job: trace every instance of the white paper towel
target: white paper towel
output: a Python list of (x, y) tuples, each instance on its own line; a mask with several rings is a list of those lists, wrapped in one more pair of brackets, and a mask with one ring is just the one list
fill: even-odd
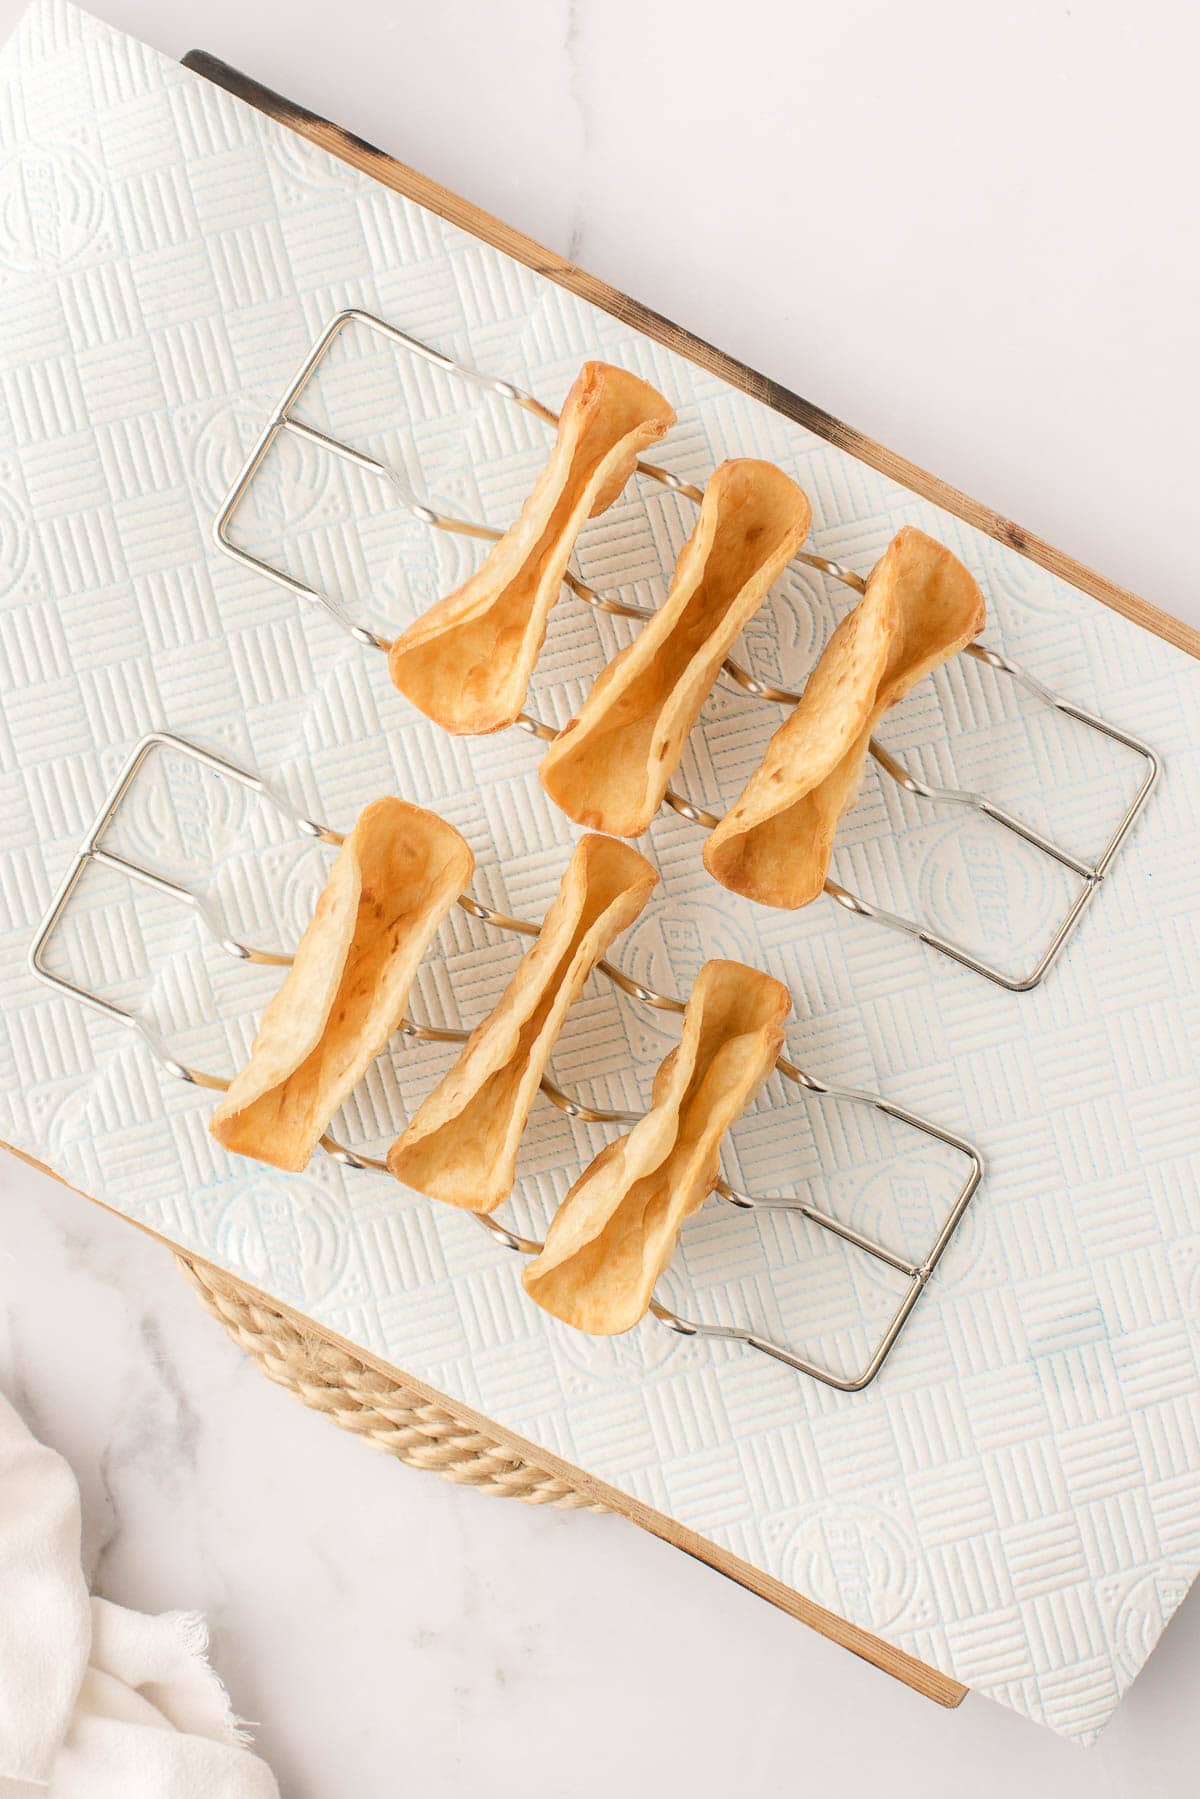
[[(4, 680), (0, 889), (0, 1134), (109, 1204), (242, 1273), (327, 1324), (959, 1678), (1074, 1737), (1094, 1735), (1149, 1652), (1200, 1563), (1200, 1215), (1195, 1192), (1200, 686), (1193, 661), (852, 459), (85, 14), (49, 0), (30, 11), (0, 63), (0, 621)], [(436, 806), (472, 841), (480, 897), (536, 918), (553, 893), (573, 832), (542, 795), (529, 739), (450, 740), (390, 688), (383, 659), (212, 550), (208, 526), (243, 453), (323, 322), (352, 303), (557, 404), (584, 355), (617, 359), (657, 382), (681, 415), (660, 460), (697, 482), (725, 455), (765, 455), (792, 470), (814, 500), (814, 547), (866, 571), (899, 523), (919, 523), (963, 555), (989, 594), (992, 639), (1064, 693), (1151, 740), (1167, 775), (1064, 962), (1035, 994), (1009, 995), (823, 900), (797, 917), (751, 908), (703, 878), (698, 831), (675, 816), (657, 821), (648, 840), (663, 886), (618, 958), (660, 986), (684, 991), (706, 955), (735, 955), (770, 968), (797, 996), (791, 1053), (819, 1075), (876, 1088), (976, 1140), (990, 1159), (987, 1182), (879, 1381), (844, 1397), (745, 1351), (683, 1342), (651, 1323), (613, 1343), (580, 1338), (524, 1302), (516, 1261), (463, 1216), (321, 1158), (294, 1178), (224, 1156), (206, 1135), (207, 1096), (169, 1083), (140, 1044), (33, 981), (24, 964), (32, 931), (116, 768), (143, 730), (160, 724), (231, 752), (337, 828), (387, 789)], [(987, 789), (1083, 852), (1099, 850), (1137, 782), (1135, 762), (961, 660), (911, 696), (882, 735), (929, 778)], [(444, 510), (508, 522), (546, 454), (547, 432), (533, 419), (365, 336), (349, 336), (306, 403), (309, 417), (402, 464)], [(984, 822), (912, 802), (872, 773), (834, 859), (839, 879), (1022, 964), (1071, 893), (1068, 879)], [(245, 516), (246, 541), (343, 596), (357, 614), (399, 624), (471, 566), (470, 547), (404, 519), (365, 477), (292, 440), (262, 469)], [(682, 1309), (750, 1320), (845, 1367), (860, 1363), (896, 1296), (884, 1270), (798, 1220), (710, 1208), (687, 1227), (670, 1286)], [(181, 1057), (227, 1074), (245, 1049), (272, 976), (223, 961), (180, 908), (96, 875), (76, 895), (61, 964), (143, 1009)], [(727, 1158), (739, 1185), (794, 1190), (919, 1254), (928, 1245), (960, 1174), (953, 1158), (845, 1107), (807, 1106), (775, 1080)], [(247, 939), (291, 945), (324, 874), (324, 851), (288, 842), (253, 799), (167, 765), (136, 788), (116, 839), (170, 875), (203, 881)], [(607, 1104), (637, 1104), (671, 1038), (669, 1022), (598, 989), (577, 1008), (554, 1061), (556, 1077)], [(654, 601), (692, 519), (686, 502), (642, 482), (584, 535), (580, 571), (598, 585)], [(456, 916), (422, 972), (419, 1015), (474, 1023), (498, 995), (520, 947)], [(782, 582), (747, 639), (756, 668), (797, 681), (848, 601), (843, 589), (796, 572)], [(729, 804), (779, 714), (724, 690), (711, 702), (679, 783), (701, 803)], [(629, 626), (562, 601), (532, 695), (536, 711), (561, 722)], [(364, 1146), (386, 1142), (452, 1052), (401, 1046), (345, 1111), (337, 1134)], [(538, 1107), (513, 1214), (537, 1225), (603, 1136)]]

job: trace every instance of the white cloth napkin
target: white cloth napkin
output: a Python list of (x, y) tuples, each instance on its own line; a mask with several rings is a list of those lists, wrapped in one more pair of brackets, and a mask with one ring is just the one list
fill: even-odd
[(36, 1442), (8, 1401), (0, 1394), (0, 1799), (37, 1795), (37, 1799), (279, 1799), (277, 1783), (266, 1765), (248, 1750), (221, 1683), (206, 1660), (207, 1631), (199, 1614), (175, 1612), (149, 1617), (89, 1596), (81, 1569), (79, 1492), (73, 1474), (60, 1455)]

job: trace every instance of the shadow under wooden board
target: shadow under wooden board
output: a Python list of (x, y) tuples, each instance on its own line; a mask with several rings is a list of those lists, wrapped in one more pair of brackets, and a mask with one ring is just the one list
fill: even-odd
[[(291, 102), (205, 52), (192, 51), (183, 64), (389, 188), (423, 206), (597, 306), (1010, 547), (1179, 648), (1200, 658), (1200, 634), (934, 477), (766, 377), (740, 363), (340, 127)], [(967, 1687), (857, 1626), (656, 1511), (525, 1440), (259, 1290), (244, 1282), (245, 1289), (310, 1332), (387, 1374), (395, 1374), (427, 1400), (646, 1529), (712, 1567), (925, 1696), (948, 1708), (962, 1703)], [(182, 1247), (142, 1224), (141, 1228), (173, 1249)], [(55, 1171), (14, 1149), (22, 1159), (52, 1175)]]

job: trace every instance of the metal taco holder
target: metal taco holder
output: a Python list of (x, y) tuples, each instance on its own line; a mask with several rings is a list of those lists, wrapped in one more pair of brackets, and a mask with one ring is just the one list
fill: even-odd
[[(1013, 681), (1048, 707), (1138, 754), (1147, 766), (1137, 790), (1098, 857), (1090, 861), (1073, 854), (982, 793), (927, 784), (911, 773), (874, 738), (869, 750), (883, 772), (918, 800), (960, 806), (987, 817), (1078, 877), (1082, 885), (1031, 967), (1015, 974), (915, 920), (886, 909), (830, 879), (824, 892), (845, 909), (920, 942), (1011, 992), (1027, 992), (1041, 983), (1073, 935), (1159, 778), (1161, 762), (1149, 745), (1058, 694), (999, 651), (976, 640), (964, 652), (982, 666)], [(333, 344), (349, 325), (360, 325), (378, 334), (399, 349), (531, 413), (552, 427), (558, 415), (518, 386), (465, 365), (358, 307), (340, 310), (325, 325), (251, 449), (213, 523), (214, 541), (224, 553), (302, 600), (322, 607), (347, 634), (365, 647), (387, 651), (388, 641), (348, 616), (340, 601), (235, 543), (230, 534), (238, 509), (266, 456), (281, 432), (305, 441), (388, 483), (409, 514), (432, 528), (485, 540), (497, 540), (503, 533), (484, 524), (439, 513), (412, 489), (404, 472), (294, 416), (293, 411)], [(781, 705), (796, 705), (801, 695), (759, 680), (731, 657), (723, 665), (723, 678), (751, 695)], [(651, 616), (649, 609), (603, 595), (569, 570), (564, 581), (577, 597), (600, 610), (640, 620)], [(814, 553), (801, 550), (796, 560), (829, 575), (859, 594), (867, 583), (856, 571)], [(637, 472), (700, 504), (702, 492), (660, 465), (638, 461)], [(703, 829), (714, 829), (719, 817), (670, 789), (664, 803)], [(554, 728), (524, 711), (517, 726), (548, 742), (558, 735)]]
[[(104, 846), (105, 835), (148, 757), (159, 748), (187, 758), (221, 779), (232, 781), (269, 802), (295, 833), (336, 847), (344, 840), (335, 830), (298, 812), (257, 775), (214, 752), (165, 731), (151, 731), (136, 744), (106, 796), (54, 896), (30, 947), (29, 964), (34, 974), (85, 1007), (139, 1035), (168, 1074), (182, 1082), (223, 1092), (229, 1080), (181, 1063), (142, 1016), (46, 965), (46, 952), (88, 865), (109, 869), (188, 906), (220, 948), (236, 960), (279, 966), (290, 965), (291, 955), (257, 948), (234, 938), (204, 895)], [(877, 1376), (956, 1230), (983, 1176), (983, 1157), (968, 1140), (875, 1093), (826, 1082), (781, 1055), (775, 1070), (807, 1096), (871, 1109), (962, 1154), (968, 1170), (931, 1245), (918, 1261), (905, 1256), (798, 1198), (752, 1195), (720, 1179), (713, 1193), (737, 1209), (792, 1211), (902, 1275), (907, 1283), (899, 1303), (861, 1371), (849, 1376), (814, 1362), (744, 1326), (715, 1324), (684, 1318), (655, 1299), (649, 1310), (661, 1324), (683, 1336), (740, 1343), (842, 1392), (859, 1392)], [(589, 1123), (634, 1124), (641, 1112), (593, 1108), (546, 1078), (540, 1083), (547, 1098), (565, 1113)], [(625, 994), (649, 1008), (679, 1014), (685, 1009), (682, 1000), (646, 986), (606, 959), (597, 968)], [(457, 902), (466, 913), (492, 927), (526, 936), (537, 936), (540, 926), (491, 908), (467, 894)], [(471, 1214), (501, 1244), (526, 1256), (537, 1255), (543, 1244), (515, 1232), (491, 1215)], [(327, 1134), (320, 1140), (323, 1151), (348, 1168), (387, 1171), (384, 1160), (353, 1150)], [(400, 1029), (412, 1038), (465, 1043), (468, 1031), (419, 1023), (408, 1019)]]

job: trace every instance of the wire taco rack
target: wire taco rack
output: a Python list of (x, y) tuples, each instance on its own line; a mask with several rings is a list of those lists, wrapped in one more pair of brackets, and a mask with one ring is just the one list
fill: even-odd
[[(144, 764), (156, 751), (166, 750), (268, 802), (294, 835), (337, 847), (343, 837), (324, 823), (303, 815), (256, 774), (217, 753), (166, 731), (150, 731), (135, 745), (98, 810), (36, 932), (28, 957), (33, 974), (81, 1005), (137, 1035), (171, 1078), (203, 1088), (224, 1092), (229, 1080), (179, 1061), (146, 1018), (92, 986), (48, 966), (47, 953), (88, 867), (111, 870), (188, 908), (219, 948), (237, 961), (278, 966), (290, 965), (292, 955), (256, 947), (233, 935), (206, 894), (108, 846), (105, 839)], [(825, 1081), (781, 1055), (775, 1071), (809, 1099), (866, 1108), (963, 1156), (967, 1170), (929, 1244), (918, 1258), (896, 1250), (797, 1196), (750, 1194), (720, 1178), (714, 1192), (719, 1200), (738, 1209), (793, 1212), (903, 1277), (903, 1293), (863, 1366), (853, 1375), (812, 1360), (742, 1324), (724, 1324), (683, 1317), (655, 1298), (649, 1311), (660, 1324), (682, 1336), (741, 1344), (839, 1391), (859, 1392), (877, 1376), (955, 1233), (983, 1176), (983, 1159), (971, 1141), (874, 1092)], [(566, 1115), (593, 1124), (635, 1124), (641, 1112), (597, 1108), (545, 1077), (540, 1085), (545, 1096)], [(636, 979), (606, 958), (597, 970), (633, 1001), (659, 1012), (682, 1014), (684, 1002)], [(498, 931), (536, 937), (541, 926), (486, 905), (467, 893), (456, 902), (465, 913)], [(514, 1230), (493, 1215), (469, 1214), (502, 1246), (529, 1257), (539, 1253), (543, 1244)], [(387, 1171), (386, 1162), (324, 1134), (321, 1150), (349, 1169)], [(463, 1043), (470, 1033), (460, 1028), (420, 1023), (406, 1017), (399, 1030), (411, 1039)]]
[[(1013, 993), (1037, 988), (1062, 953), (1095, 898), (1156, 783), (1162, 765), (1148, 744), (1059, 694), (995, 648), (976, 640), (963, 653), (999, 678), (1009, 680), (1048, 708), (1133, 752), (1144, 764), (1138, 787), (1097, 857), (1080, 857), (981, 792), (927, 783), (911, 772), (874, 737), (869, 752), (885, 775), (921, 802), (945, 804), (986, 817), (1077, 877), (1079, 888), (1029, 967), (1015, 973), (918, 920), (887, 909), (829, 878), (824, 892), (843, 909), (919, 942)], [(275, 441), (286, 434), (302, 440), (389, 485), (400, 505), (415, 519), (435, 530), (493, 542), (503, 534), (487, 524), (438, 512), (412, 486), (404, 471), (297, 417), (294, 410), (331, 349), (348, 326), (363, 326), (401, 351), (526, 411), (553, 428), (558, 414), (512, 382), (486, 374), (447, 355), (359, 307), (337, 312), (325, 325), (260, 432), (222, 504), (213, 525), (214, 542), (226, 555), (303, 601), (323, 609), (357, 644), (386, 652), (389, 641), (347, 613), (342, 600), (235, 542), (232, 533), (238, 512)], [(795, 706), (801, 694), (761, 680), (731, 656), (723, 664), (722, 679), (752, 696), (780, 706)], [(601, 592), (568, 569), (564, 582), (578, 598), (597, 610), (644, 621), (652, 610)], [(813, 552), (800, 551), (796, 559), (861, 595), (867, 582), (857, 571)], [(661, 465), (639, 460), (636, 472), (700, 505), (702, 491)], [(664, 803), (704, 830), (715, 828), (719, 816), (671, 788)], [(558, 736), (556, 729), (525, 710), (516, 721), (520, 728), (547, 742)]]

